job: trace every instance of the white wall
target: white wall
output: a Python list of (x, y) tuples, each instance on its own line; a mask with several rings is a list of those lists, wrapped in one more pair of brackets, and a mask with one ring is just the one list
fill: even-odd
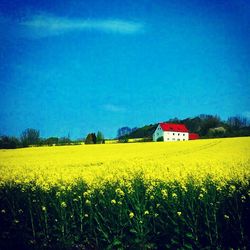
[(166, 131), (164, 131), (164, 141), (185, 141), (189, 139), (189, 133), (185, 132), (186, 133), (182, 132)]
[(153, 141), (158, 141), (156, 140), (160, 137), (163, 137), (164, 136), (163, 133), (164, 133), (160, 125), (158, 125), (154, 133), (153, 134)]
[(159, 124), (156, 129), (154, 133), (153, 134), (153, 141), (157, 141), (157, 139), (163, 135), (164, 141), (168, 142), (169, 141), (185, 141), (189, 140), (189, 133), (187, 132), (181, 132), (167, 131), (163, 131), (160, 125), (161, 124)]

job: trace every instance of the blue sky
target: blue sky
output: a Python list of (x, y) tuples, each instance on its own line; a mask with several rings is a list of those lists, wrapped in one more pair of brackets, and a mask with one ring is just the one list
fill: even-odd
[(124, 126), (140, 126), (165, 120), (175, 117), (183, 118), (190, 117), (203, 113), (220, 115), (223, 119), (236, 114), (250, 116), (250, 0), (212, 0), (208, 1), (192, 0), (161, 1), (143, 0), (133, 1), (103, 0), (95, 1), (89, 0), (54, 1), (36, 0), (16, 1), (1, 0), (0, 6), (0, 134), (20, 135), (21, 131), (30, 127), (39, 129), (42, 137), (71, 135), (72, 138), (80, 138), (91, 132), (102, 131), (106, 137), (114, 137), (118, 128)]

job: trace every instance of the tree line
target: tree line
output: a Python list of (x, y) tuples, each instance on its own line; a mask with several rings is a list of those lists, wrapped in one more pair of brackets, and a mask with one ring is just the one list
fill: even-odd
[(12, 149), (25, 147), (32, 146), (53, 146), (74, 145), (78, 145), (84, 142), (87, 144), (105, 143), (105, 141), (103, 133), (99, 131), (97, 132), (97, 136), (95, 133), (91, 133), (84, 139), (72, 140), (69, 135), (64, 137), (55, 137), (41, 138), (40, 135), (40, 131), (36, 129), (32, 128), (26, 128), (21, 134), (19, 138), (11, 136), (8, 136), (4, 135), (0, 136), (0, 149)]
[[(180, 119), (176, 118), (170, 119), (164, 122), (185, 124), (191, 133), (197, 133), (202, 138), (234, 137), (243, 136), (250, 136), (250, 120), (243, 116), (231, 116), (225, 122), (218, 116), (202, 114), (193, 118)], [(31, 145), (37, 146), (70, 145), (78, 145), (84, 142), (87, 144), (101, 144), (105, 143), (104, 134), (100, 131), (93, 133), (89, 133), (85, 139), (71, 140), (69, 135), (64, 137), (59, 138), (57, 137), (41, 138), (39, 130), (31, 128), (28, 128), (22, 132), (19, 138), (5, 135), (0, 136), (0, 149), (12, 149), (22, 147), (27, 147)], [(152, 136), (158, 124), (155, 124), (146, 125), (140, 128), (135, 128), (123, 127), (118, 129), (117, 134), (117, 139), (121, 142), (128, 142), (128, 139), (139, 138), (143, 138), (143, 141), (152, 141)]]
[[(174, 118), (164, 121), (164, 122), (169, 123), (186, 124), (185, 125), (191, 133), (197, 133), (202, 138), (232, 137), (246, 136), (250, 136), (250, 121), (246, 117), (237, 115), (238, 116), (233, 116), (229, 117), (225, 122), (217, 115), (212, 115), (202, 114), (193, 118), (188, 118), (184, 119)], [(138, 138), (144, 138), (146, 142), (152, 140), (152, 136), (155, 130), (159, 123), (155, 124), (146, 125), (140, 128), (138, 128), (121, 136), (120, 132), (122, 128), (117, 131), (117, 138), (120, 140)], [(127, 128), (126, 131), (130, 131)]]

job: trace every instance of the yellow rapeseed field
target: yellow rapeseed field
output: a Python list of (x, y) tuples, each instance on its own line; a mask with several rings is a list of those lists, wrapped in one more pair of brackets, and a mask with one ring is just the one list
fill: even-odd
[(91, 187), (95, 188), (102, 185), (107, 182), (119, 182), (120, 185), (129, 185), (130, 181), (134, 176), (139, 174), (148, 182), (154, 184), (157, 180), (171, 182), (176, 180), (185, 186), (186, 181), (191, 177), (199, 183), (209, 175), (209, 176), (222, 185), (231, 179), (246, 182), (250, 176), (250, 138), (241, 138), (211, 139), (181, 142), (177, 142), (163, 143), (165, 142), (115, 144), (103, 145), (88, 145), (53, 147), (38, 147), (10, 150), (0, 150), (0, 187), (6, 183), (13, 184), (34, 184), (47, 190), (54, 186), (70, 189), (78, 179), (82, 179)]
[(7, 249), (84, 249), (249, 249), (249, 216), (250, 192), (249, 188), (250, 172), (250, 137), (240, 138), (214, 139), (177, 142), (125, 143), (116, 143), (92, 145), (38, 147), (9, 150), (0, 150), (0, 249)]

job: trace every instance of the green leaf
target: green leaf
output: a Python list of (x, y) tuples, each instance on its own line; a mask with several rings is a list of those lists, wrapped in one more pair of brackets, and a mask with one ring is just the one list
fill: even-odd
[(171, 243), (175, 245), (178, 245), (179, 243), (180, 242), (174, 239), (171, 239)]
[(122, 243), (119, 239), (115, 238), (113, 241), (113, 246), (123, 245), (122, 244)]
[(136, 233), (138, 232), (134, 229), (132, 229), (128, 230), (132, 233), (138, 234)]
[(192, 250), (193, 248), (193, 246), (192, 245), (188, 243), (184, 243), (184, 248), (187, 249), (191, 249)]
[(191, 238), (189, 239), (193, 239), (194, 238), (192, 234), (193, 233), (186, 233), (186, 237)]

